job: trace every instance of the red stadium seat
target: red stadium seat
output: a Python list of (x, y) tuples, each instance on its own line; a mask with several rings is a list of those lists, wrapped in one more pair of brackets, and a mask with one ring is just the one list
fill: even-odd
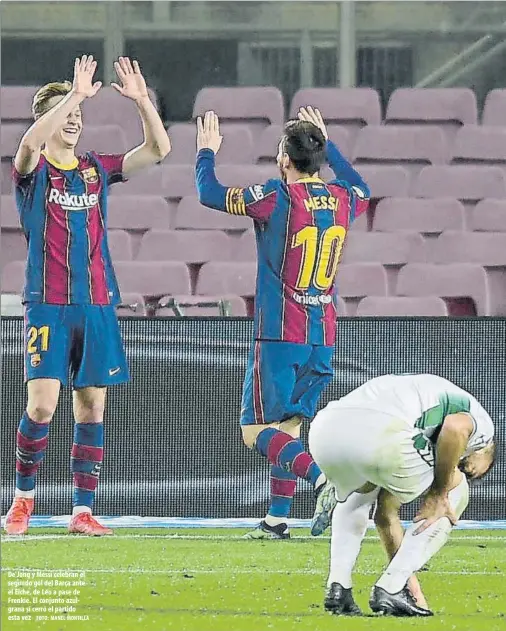
[(477, 164), (506, 165), (506, 127), (485, 127), (474, 125), (466, 125), (459, 130), (456, 135), (454, 147), (452, 153), (453, 155), (452, 164)]
[(311, 105), (320, 109), (323, 117), (327, 124), (338, 124), (346, 127), (354, 135), (363, 125), (379, 125), (381, 121), (381, 109), (379, 95), (373, 88), (304, 88), (297, 91), (293, 97), (290, 109), (290, 118), (296, 118), (299, 107)]
[(457, 198), (464, 201), (476, 201), (483, 198), (490, 197), (502, 198), (506, 196), (506, 176), (502, 169), (498, 167), (461, 165), (452, 166), (431, 166), (423, 168), (415, 183), (413, 191), (416, 197), (429, 198), (439, 198), (444, 197)]
[(417, 232), (406, 232), (397, 233), (389, 232), (353, 233), (348, 234), (343, 250), (342, 263), (367, 263), (378, 262), (384, 265), (397, 267), (410, 262), (424, 262), (426, 258), (424, 238)]
[(446, 230), (464, 230), (466, 220), (464, 206), (458, 200), (445, 198), (435, 199), (400, 198), (388, 198), (380, 201), (376, 208), (373, 225), (373, 230), (379, 232), (416, 231), (425, 235), (436, 235)]
[(435, 296), (413, 297), (382, 297), (370, 296), (362, 299), (358, 305), (356, 315), (363, 316), (448, 316), (448, 309), (446, 303), (440, 298)]
[(485, 100), (483, 114), (483, 126), (506, 126), (506, 89), (494, 89), (489, 92)]
[(254, 153), (254, 161), (259, 164), (266, 164), (264, 163), (276, 164), (276, 159), (278, 151), (279, 142), (283, 132), (283, 125), (271, 125), (262, 130), (255, 140)]
[(124, 293), (121, 297), (121, 304), (117, 306), (117, 314), (121, 317), (141, 317), (147, 315), (146, 305), (143, 297), (141, 294), (131, 293)]
[(38, 87), (32, 86), (1, 86), (0, 90), (1, 118), (2, 122), (7, 120), (14, 121), (22, 121), (27, 123), (33, 120), (31, 108), (32, 106), (33, 97), (38, 89)]
[[(240, 296), (224, 295), (222, 296), (182, 296), (164, 297), (160, 299), (159, 304), (162, 305), (175, 304), (180, 310), (183, 316), (192, 317), (205, 317), (220, 316), (219, 302), (227, 302), (230, 310), (229, 315), (234, 317), (247, 315), (246, 303)], [(161, 317), (174, 317), (178, 315), (177, 310), (169, 306), (158, 306), (155, 315)]]
[(186, 294), (191, 293), (189, 270), (185, 264), (180, 262), (146, 262), (133, 261), (129, 262), (120, 262), (115, 265), (116, 274), (121, 291), (127, 293), (136, 293), (148, 297), (158, 297), (173, 294)]
[(6, 263), (1, 272), (1, 279), (0, 288), (2, 293), (21, 294), (23, 290), (25, 279), (25, 269), (26, 265), (25, 261), (17, 260)]
[(184, 196), (196, 194), (195, 175), (194, 165), (172, 165), (163, 165), (162, 185), (163, 195), (166, 198), (179, 201)]
[(408, 196), (410, 185), (410, 177), (408, 172), (403, 166), (371, 165), (357, 165), (357, 169), (371, 190), (371, 197), (374, 199), (379, 199), (387, 197), (399, 197)]
[(189, 230), (185, 231), (151, 230), (143, 236), (137, 258), (140, 261), (180, 261), (191, 264), (199, 264), (211, 261), (225, 261), (230, 260), (231, 246), (230, 238), (224, 232), (216, 231)]
[(232, 260), (243, 261), (257, 261), (257, 253), (255, 233), (253, 229), (250, 229), (242, 234), (241, 237), (232, 241), (232, 254), (231, 256)]
[(126, 153), (130, 148), (125, 132), (119, 125), (112, 125), (90, 126), (85, 123), (77, 148), (77, 154), (83, 154), (90, 151), (98, 153), (121, 154)]
[(135, 195), (129, 196), (111, 196), (108, 203), (108, 227), (111, 229), (124, 229), (133, 232), (143, 232), (150, 229), (168, 229), (172, 226), (177, 206), (177, 203), (170, 204), (163, 197)]
[(204, 265), (200, 271), (197, 283), (196, 294), (201, 295), (222, 295), (233, 294), (245, 297), (253, 297), (255, 293), (256, 279), (256, 267), (255, 263), (241, 262), (225, 263), (211, 262)]
[[(216, 157), (216, 164), (253, 164), (253, 136), (248, 126), (232, 125), (221, 125), (221, 132), (224, 140)], [(168, 133), (171, 141), (172, 149), (163, 164), (188, 164), (195, 165), (196, 155), (196, 127), (194, 123), (176, 123), (169, 128)]]
[(210, 209), (201, 205), (196, 197), (192, 196), (188, 196), (183, 198), (178, 205), (175, 222), (176, 229), (222, 230), (231, 231), (244, 231), (252, 226), (252, 220), (247, 217), (241, 217)]
[(434, 254), (434, 262), (443, 264), (454, 263), (475, 263), (487, 267), (501, 267), (506, 268), (506, 233), (469, 232), (447, 231), (441, 234), (435, 243)]
[(0, 205), (1, 227), (17, 230), (21, 230), (19, 217), (14, 196), (10, 195), (2, 195), (1, 198)]
[(263, 184), (268, 180), (273, 178), (276, 179), (280, 176), (278, 168), (274, 165), (223, 165), (217, 167), (216, 172), (218, 180), (224, 185), (230, 187), (247, 187), (256, 184)]
[(345, 300), (347, 308), (347, 315), (354, 315), (358, 304), (361, 299), (369, 295), (382, 296), (388, 295), (388, 282), (387, 273), (384, 267), (378, 263), (352, 263), (348, 264), (341, 264), (338, 269), (337, 278), (338, 295)]
[(21, 261), (25, 262), (27, 257), (27, 244), (24, 234), (19, 231), (2, 230), (0, 237), (0, 258), (2, 270), (10, 261)]
[(125, 230), (110, 230), (108, 233), (108, 241), (111, 257), (114, 263), (118, 261), (128, 261), (132, 260), (132, 244), (130, 235)]
[(2, 160), (0, 167), (1, 169), (1, 191), (2, 195), (9, 195), (13, 191), (12, 172), (12, 163), (10, 159), (8, 161)]
[(208, 110), (212, 110), (217, 113), (222, 123), (228, 122), (247, 123), (253, 128), (261, 129), (270, 124), (281, 125), (284, 119), (284, 111), (283, 98), (280, 90), (276, 87), (205, 87), (198, 92), (193, 109), (193, 118), (201, 116)]
[(6, 123), (2, 122), (1, 129), (1, 138), (0, 142), (1, 146), (1, 157), (3, 158), (12, 159), (15, 155), (21, 139), (28, 127), (27, 124), (19, 123)]
[(164, 167), (157, 165), (133, 176), (128, 181), (115, 184), (111, 186), (110, 191), (112, 195), (140, 195), (163, 196), (163, 183), (162, 185)]
[(494, 199), (485, 199), (478, 203), (472, 211), (470, 223), (470, 228), (475, 231), (494, 232), (506, 232), (506, 200)]

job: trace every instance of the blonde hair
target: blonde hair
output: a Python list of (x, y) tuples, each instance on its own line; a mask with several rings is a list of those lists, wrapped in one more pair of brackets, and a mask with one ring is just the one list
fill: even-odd
[(33, 97), (32, 106), (32, 112), (35, 120), (47, 112), (50, 108), (48, 104), (49, 100), (57, 96), (65, 96), (72, 90), (72, 84), (68, 80), (63, 82), (52, 82), (45, 85), (40, 88)]

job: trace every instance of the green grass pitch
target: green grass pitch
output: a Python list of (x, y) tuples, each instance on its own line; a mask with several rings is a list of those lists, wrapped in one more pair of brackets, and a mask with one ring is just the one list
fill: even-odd
[[(27, 538), (12, 540), (7, 536), (2, 543), (2, 630), (36, 631), (166, 631), (324, 631), (338, 629), (345, 631), (381, 631), (403, 629), (422, 629), (426, 631), (506, 631), (506, 531), (454, 531), (451, 541), (419, 576), (429, 604), (437, 614), (432, 619), (396, 619), (373, 616), (367, 606), (369, 591), (386, 560), (373, 530), (367, 534), (355, 575), (355, 598), (366, 614), (363, 618), (340, 618), (325, 613), (322, 605), (329, 555), (329, 538), (312, 539), (303, 531), (293, 531), (291, 541), (243, 541), (239, 530), (141, 530), (117, 529), (114, 537), (92, 539), (65, 535), (62, 530), (36, 530)], [(75, 570), (84, 573), (75, 613), (59, 614), (89, 616), (89, 620), (37, 620), (32, 611), (32, 621), (9, 621), (8, 598), (13, 598), (13, 580), (20, 569), (33, 570), (53, 570), (45, 576), (58, 577), (56, 570)]]

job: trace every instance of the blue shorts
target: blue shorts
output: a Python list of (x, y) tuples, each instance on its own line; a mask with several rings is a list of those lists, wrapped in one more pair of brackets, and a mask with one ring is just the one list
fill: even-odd
[(58, 379), (63, 385), (67, 385), (70, 372), (73, 387), (77, 389), (94, 386), (103, 387), (124, 383), (129, 380), (129, 373), (118, 322), (114, 306), (82, 305), (57, 305), (41, 303), (28, 303), (25, 308), (25, 381), (42, 378)]
[(332, 357), (335, 348), (274, 341), (255, 341), (251, 347), (243, 390), (241, 417), (241, 425), (266, 424), (283, 421), (295, 416), (312, 419), (315, 415), (318, 401), (323, 391), (333, 378)]

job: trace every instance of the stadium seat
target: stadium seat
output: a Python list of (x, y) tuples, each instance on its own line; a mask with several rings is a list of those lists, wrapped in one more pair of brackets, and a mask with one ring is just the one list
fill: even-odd
[(2, 195), (9, 195), (13, 191), (12, 172), (12, 163), (10, 159), (8, 161), (2, 160), (0, 167), (1, 171), (1, 191)]
[(502, 267), (506, 269), (506, 233), (501, 233), (445, 231), (441, 234), (435, 243), (434, 251), (434, 262), (442, 264), (455, 263), (473, 263), (488, 267)]
[(401, 163), (411, 171), (418, 172), (422, 166), (430, 164), (439, 165), (447, 162), (449, 153), (446, 139), (443, 132), (438, 127), (402, 126), (367, 126), (358, 133), (353, 154), (353, 160), (355, 164), (380, 163)]
[(228, 122), (247, 123), (251, 128), (262, 129), (269, 124), (282, 125), (284, 118), (284, 110), (283, 97), (280, 90), (276, 87), (205, 87), (198, 92), (193, 109), (193, 118), (201, 116), (208, 110), (214, 110), (218, 115), (222, 123)]
[(479, 202), (473, 209), (471, 214), (470, 225), (471, 230), (489, 232), (506, 232), (506, 200), (496, 199), (486, 199)]
[(147, 316), (146, 304), (142, 295), (137, 293), (125, 293), (121, 295), (121, 303), (116, 308), (118, 316), (123, 317), (143, 317)]
[(337, 316), (338, 318), (342, 317), (346, 317), (348, 315), (346, 302), (339, 296), (337, 296), (336, 303), (337, 312)]
[(0, 208), (1, 225), (2, 229), (7, 228), (17, 230), (21, 230), (19, 215), (16, 206), (14, 195), (1, 195)]
[(334, 125), (332, 124), (327, 126), (327, 130), (329, 138), (338, 148), (342, 154), (348, 159), (351, 159), (353, 151), (352, 150), (353, 145), (350, 131), (345, 127), (341, 125)]
[(2, 122), (1, 127), (0, 146), (1, 144), (1, 155), (2, 159), (6, 158), (10, 160), (14, 157), (21, 139), (27, 129), (27, 124), (9, 123)]
[(232, 231), (243, 231), (252, 227), (252, 220), (247, 217), (241, 217), (210, 209), (201, 205), (195, 196), (187, 196), (182, 199), (178, 205), (175, 220), (175, 227), (178, 229), (221, 230)]
[(123, 229), (132, 232), (143, 232), (150, 229), (168, 229), (172, 227), (177, 206), (176, 203), (169, 204), (163, 197), (151, 196), (134, 195), (130, 196), (111, 196), (108, 205), (108, 225), (109, 229)]
[(25, 279), (25, 261), (17, 260), (6, 263), (1, 272), (1, 279), (0, 288), (2, 293), (21, 294), (23, 290)]
[(353, 136), (363, 125), (379, 125), (381, 121), (381, 109), (379, 95), (374, 88), (304, 88), (297, 91), (292, 100), (290, 110), (290, 118), (296, 118), (299, 107), (311, 105), (320, 109), (323, 117), (327, 124), (338, 124), (346, 127)]
[(448, 309), (446, 303), (440, 298), (435, 296), (413, 297), (382, 297), (370, 296), (364, 298), (359, 302), (356, 313), (357, 316), (442, 316), (448, 316)]
[(141, 294), (145, 297), (158, 297), (170, 294), (191, 294), (189, 269), (183, 262), (147, 262), (131, 261), (129, 262), (120, 262), (115, 265), (116, 273), (121, 292)]
[(237, 295), (245, 297), (253, 297), (255, 292), (256, 280), (256, 267), (255, 263), (245, 262), (221, 263), (223, 262), (211, 262), (204, 265), (201, 269), (198, 278), (196, 289), (196, 294), (201, 295)]
[(121, 154), (125, 153), (130, 149), (125, 132), (119, 125), (112, 125), (90, 126), (85, 123), (77, 148), (77, 154), (83, 154), (90, 151), (98, 153)]
[(453, 164), (465, 163), (470, 164), (489, 164), (506, 165), (506, 127), (486, 127), (475, 125), (465, 125), (456, 133), (455, 142), (452, 152), (453, 156), (452, 161)]
[(280, 174), (278, 168), (274, 165), (222, 165), (217, 167), (216, 174), (219, 181), (224, 185), (230, 187), (247, 187), (256, 184), (264, 184), (267, 180), (279, 178)]
[[(96, 95), (93, 99), (86, 99), (82, 106), (83, 114), (83, 119), (89, 126), (117, 125), (121, 127), (125, 134), (127, 144), (129, 149), (139, 144), (143, 141), (142, 124), (135, 103), (130, 99), (124, 98), (111, 87), (105, 85)], [(150, 98), (157, 107), (157, 101), (155, 93), (149, 89)]]
[(349, 233), (346, 239), (341, 259), (343, 263), (369, 263), (378, 262), (384, 265), (397, 267), (410, 262), (425, 262), (426, 258), (425, 251), (425, 242), (422, 236), (417, 232), (406, 232), (395, 233), (391, 232)]
[(483, 126), (506, 126), (506, 89), (494, 89), (489, 92), (485, 100), (482, 121)]
[(373, 230), (380, 232), (390, 232), (410, 230), (426, 235), (434, 235), (439, 234), (445, 230), (465, 230), (465, 209), (461, 202), (455, 199), (444, 198), (436, 199), (396, 198), (388, 198), (380, 201), (376, 208), (373, 224)]
[[(238, 125), (231, 126), (224, 124), (220, 130), (223, 136), (223, 141), (216, 158), (216, 164), (253, 164), (253, 136), (249, 127)], [(176, 123), (169, 128), (168, 133), (171, 141), (172, 149), (163, 164), (195, 164), (196, 156), (196, 127), (194, 123)]]
[[(446, 299), (450, 315), (496, 315), (500, 313), (500, 304), (493, 300), (490, 279), (486, 271), (482, 266), (470, 263), (442, 265), (413, 263), (405, 266), (399, 272), (396, 291), (397, 296), (437, 296)], [(474, 302), (474, 307), (470, 305), (469, 301)]]
[(357, 165), (357, 170), (361, 175), (371, 190), (371, 195), (372, 199), (379, 199), (387, 197), (407, 197), (409, 193), (410, 183), (410, 179), (409, 172), (403, 166), (377, 165)]
[(142, 261), (180, 261), (190, 264), (199, 264), (211, 261), (230, 261), (231, 247), (230, 237), (219, 231), (187, 230), (183, 231), (151, 230), (144, 235), (141, 242), (137, 260)]
[(448, 138), (452, 137), (456, 130), (463, 124), (477, 124), (477, 103), (475, 93), (469, 88), (435, 88), (431, 89), (407, 88), (398, 88), (391, 94), (386, 113), (386, 124), (409, 123), (439, 125), (446, 133)]
[(194, 165), (169, 165), (162, 166), (162, 184), (163, 196), (168, 199), (179, 201), (184, 196), (196, 194), (195, 177), (195, 172)]
[(415, 182), (413, 192), (416, 197), (429, 198), (435, 198), (448, 197), (457, 198), (463, 201), (476, 201), (483, 198), (490, 197), (502, 198), (506, 196), (506, 176), (502, 169), (498, 167), (463, 165), (455, 165), (451, 166), (431, 166), (423, 168)]
[(28, 122), (32, 120), (32, 113), (31, 109), (33, 97), (38, 88), (34, 86), (0, 86), (1, 121), (19, 121)]
[(163, 186), (162, 182), (164, 167), (157, 165), (133, 176), (128, 181), (114, 184), (110, 189), (111, 195), (140, 195), (163, 196)]
[(1, 316), (15, 316), (19, 317), (24, 315), (24, 310), (21, 296), (17, 294), (9, 294), (3, 293), (0, 298), (1, 308)]
[(239, 261), (257, 261), (257, 254), (256, 241), (254, 229), (250, 229), (245, 232), (237, 239), (233, 239), (232, 244), (232, 250), (231, 259)]
[(27, 256), (27, 244), (24, 234), (20, 231), (2, 230), (0, 237), (0, 257), (2, 268), (8, 263), (12, 261), (25, 261)]
[(388, 295), (388, 282), (387, 273), (384, 267), (378, 263), (351, 263), (349, 264), (341, 264), (338, 269), (337, 278), (337, 287), (339, 296), (346, 301), (347, 315), (352, 316), (355, 314), (357, 306), (360, 300), (366, 296), (372, 295), (377, 296), (384, 296)]
[(111, 257), (114, 263), (118, 261), (131, 261), (133, 257), (131, 237), (125, 230), (108, 230), (108, 241)]
[(280, 139), (283, 132), (283, 125), (270, 125), (261, 131), (256, 138), (254, 148), (254, 161), (258, 164), (276, 164), (276, 160)]
[(232, 295), (214, 296), (195, 296), (184, 296), (162, 297), (156, 310), (155, 315), (161, 317), (174, 317), (178, 315), (177, 310), (169, 306), (162, 306), (169, 303), (173, 303), (178, 306), (181, 311), (183, 316), (190, 317), (201, 317), (220, 316), (220, 310), (218, 304), (220, 301), (227, 302), (230, 310), (229, 315), (234, 317), (247, 315), (246, 303), (241, 297)]

